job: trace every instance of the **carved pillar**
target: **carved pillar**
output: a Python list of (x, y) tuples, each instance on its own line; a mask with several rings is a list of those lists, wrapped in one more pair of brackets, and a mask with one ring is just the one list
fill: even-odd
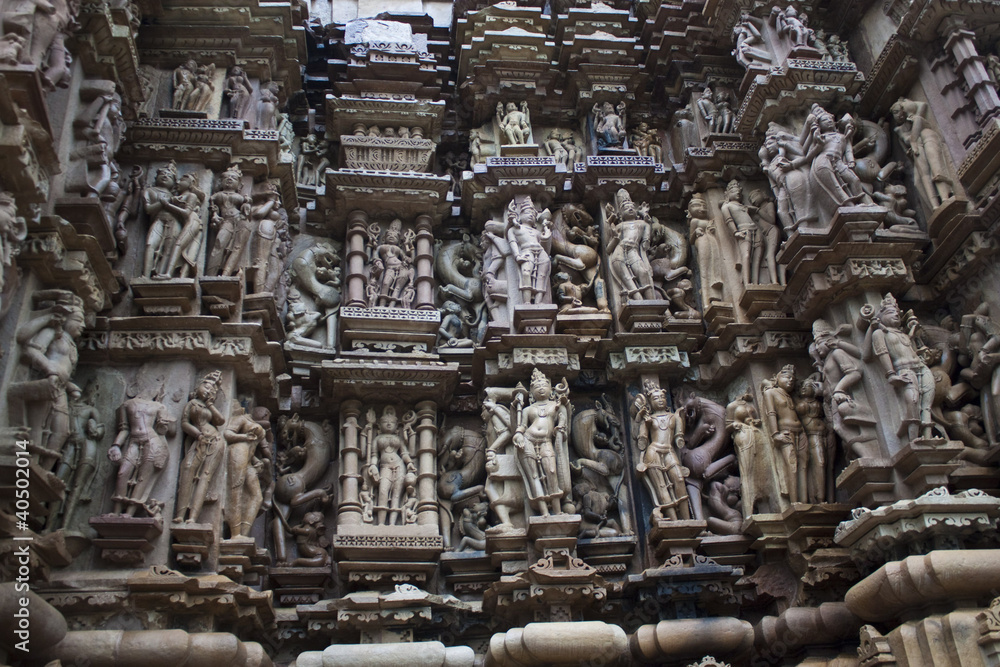
[(431, 228), (432, 221), (430, 215), (422, 214), (417, 217), (415, 222), (416, 230), (416, 255), (415, 259), (416, 269), (415, 281), (416, 285), (416, 297), (415, 308), (422, 310), (435, 310), (434, 299), (433, 256), (433, 234)]
[(430, 525), (437, 526), (439, 522), (438, 505), (436, 495), (436, 442), (437, 428), (436, 424), (437, 406), (434, 401), (423, 401), (416, 405), (418, 419), (417, 430), (418, 434), (417, 453), (418, 475), (418, 497), (417, 520), (418, 525)]
[(366, 254), (365, 250), (367, 235), (368, 216), (364, 211), (356, 210), (349, 213), (346, 249), (347, 271), (347, 306), (366, 307), (365, 288), (366, 279), (364, 273)]
[(969, 95), (975, 103), (982, 124), (997, 115), (1000, 110), (1000, 99), (996, 88), (990, 79), (982, 56), (978, 53), (975, 42), (975, 34), (965, 28), (964, 20), (957, 16), (950, 16), (942, 22), (940, 30), (946, 38), (945, 49), (954, 57), (956, 71), (964, 79)]
[(359, 495), (359, 458), (361, 453), (359, 437), (359, 422), (362, 406), (359, 400), (348, 400), (343, 403), (341, 409), (342, 416), (341, 461), (341, 500), (338, 512), (338, 526), (362, 525), (362, 506)]

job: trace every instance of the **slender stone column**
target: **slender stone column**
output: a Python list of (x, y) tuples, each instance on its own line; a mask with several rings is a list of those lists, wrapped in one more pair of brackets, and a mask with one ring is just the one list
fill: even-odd
[(359, 437), (359, 421), (362, 405), (360, 401), (350, 400), (344, 402), (341, 408), (342, 419), (341, 456), (341, 500), (338, 512), (338, 526), (355, 525), (362, 525), (362, 507), (359, 496), (359, 459), (361, 452)]
[(363, 307), (366, 305), (365, 296), (365, 285), (364, 264), (367, 256), (365, 250), (367, 236), (368, 216), (364, 211), (356, 210), (349, 214), (348, 221), (346, 261), (347, 265), (347, 306)]
[(417, 233), (416, 238), (415, 274), (416, 298), (415, 308), (421, 310), (435, 310), (434, 299), (433, 253), (433, 235), (431, 227), (432, 221), (430, 215), (422, 214), (416, 218), (415, 224)]
[(437, 466), (436, 459), (437, 449), (436, 445), (437, 427), (436, 423), (437, 413), (437, 405), (432, 401), (424, 401), (416, 405), (418, 420), (417, 429), (418, 435), (417, 452), (418, 474), (417, 490), (418, 496), (417, 519), (418, 525), (439, 525), (438, 503), (436, 493), (436, 472)]

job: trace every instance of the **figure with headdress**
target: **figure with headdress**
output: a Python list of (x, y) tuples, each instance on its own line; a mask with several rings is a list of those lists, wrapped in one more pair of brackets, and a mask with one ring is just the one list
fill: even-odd
[(113, 496), (113, 513), (133, 517), (139, 508), (144, 508), (150, 516), (158, 515), (163, 503), (148, 498), (169, 458), (167, 439), (176, 433), (176, 418), (172, 417), (162, 401), (166, 386), (160, 384), (154, 397), (150, 399), (133, 396), (123, 403), (117, 414), (117, 433), (114, 441), (108, 452), (108, 459), (118, 466)]
[(772, 56), (767, 49), (761, 33), (758, 27), (755, 23), (755, 19), (744, 13), (739, 23), (734, 27), (732, 35), (735, 46), (732, 52), (738, 62), (747, 69), (754, 67), (769, 66), (772, 61)]
[(222, 382), (221, 371), (213, 371), (201, 379), (182, 412), (181, 427), (187, 437), (185, 445), (186, 452), (180, 470), (174, 523), (197, 523), (208, 494), (209, 486), (222, 461), (225, 450), (225, 442), (220, 428), (227, 420), (215, 404)]
[(231, 417), (223, 433), (227, 446), (227, 489), (224, 516), (232, 538), (249, 536), (251, 527), (264, 501), (260, 478), (263, 471), (270, 471), (270, 462), (273, 457), (264, 427), (252, 418), (238, 402), (234, 401)]
[(715, 220), (710, 215), (707, 203), (701, 193), (694, 193), (688, 206), (688, 216), (690, 228), (690, 239), (695, 248), (699, 270), (702, 302), (706, 308), (711, 306), (713, 302), (723, 301), (723, 257)]
[(606, 205), (606, 215), (612, 234), (607, 248), (612, 274), (619, 286), (624, 300), (654, 299), (657, 297), (653, 284), (652, 270), (647, 253), (649, 249), (651, 231), (649, 223), (641, 216), (627, 191), (623, 188), (616, 193), (614, 204)]
[(529, 108), (526, 101), (522, 101), (520, 108), (513, 102), (508, 102), (505, 108), (502, 102), (497, 102), (496, 117), (498, 126), (505, 138), (508, 145), (525, 145), (530, 143), (531, 131)]
[(685, 482), (688, 470), (681, 465), (678, 450), (684, 447), (684, 435), (685, 427), (683, 411), (671, 411), (668, 407), (667, 391), (656, 388), (644, 393), (638, 394), (633, 404), (634, 423), (638, 425), (636, 443), (641, 453), (641, 460), (636, 466), (636, 470), (648, 490), (654, 505), (654, 518), (690, 520), (691, 516)]
[(149, 219), (149, 228), (144, 259), (144, 275), (149, 277), (170, 275), (168, 271), (174, 247), (184, 225), (189, 219), (189, 210), (175, 199), (178, 177), (175, 163), (171, 160), (166, 166), (157, 170), (153, 184), (146, 187), (143, 192), (144, 209)]
[(913, 338), (919, 323), (911, 310), (906, 316), (907, 330), (903, 329), (903, 317), (892, 293), (885, 295), (878, 309), (870, 319), (864, 342), (865, 361), (874, 360), (884, 369), (886, 381), (895, 388), (899, 397), (902, 415), (902, 423), (898, 434), (901, 438), (906, 434), (910, 440), (932, 437), (934, 425), (932, 411), (935, 392), (935, 382), (933, 374), (923, 359)]
[(252, 224), (250, 219), (251, 207), (250, 197), (241, 192), (243, 173), (237, 165), (232, 165), (220, 177), (221, 190), (211, 196), (211, 222), (216, 234), (215, 243), (209, 255), (206, 265), (206, 274), (212, 276), (216, 275), (225, 276), (235, 275), (241, 267), (246, 266), (250, 240), (252, 233)]
[(166, 272), (155, 277), (173, 278), (178, 272), (180, 278), (194, 277), (197, 270), (196, 266), (201, 245), (203, 226), (201, 209), (207, 195), (198, 187), (197, 178), (194, 174), (185, 174), (177, 181), (176, 194), (171, 201), (184, 211), (182, 227), (172, 250), (166, 266)]
[(624, 102), (620, 102), (615, 108), (609, 101), (602, 104), (595, 103), (592, 110), (592, 123), (599, 148), (622, 148), (627, 134), (625, 123), (625, 113), (626, 107)]
[[(551, 303), (551, 287), (550, 283), (551, 265), (551, 249), (552, 231), (550, 222), (551, 214), (548, 208), (540, 214), (535, 208), (530, 197), (526, 195), (518, 201), (518, 198), (512, 199), (507, 208), (506, 217), (506, 238), (513, 256), (519, 268), (519, 286), (522, 304), (538, 304)], [(537, 227), (540, 220), (541, 228)]]
[[(524, 479), (529, 504), (538, 515), (544, 516), (561, 513), (561, 500), (567, 491), (561, 481), (557, 453), (566, 451), (569, 436), (570, 412), (567, 383), (564, 379), (555, 389), (545, 374), (534, 368), (528, 393), (521, 384), (516, 388), (511, 410), (511, 421), (514, 426), (512, 441), (517, 450), (518, 459)], [(528, 405), (524, 404), (526, 393), (529, 397)]]
[(405, 303), (408, 292), (412, 291), (415, 271), (414, 262), (414, 248), (415, 233), (410, 229), (404, 234), (401, 220), (394, 219), (379, 238), (379, 229), (377, 223), (373, 223), (369, 231), (370, 243), (372, 247), (371, 270), (369, 281), (369, 306), (400, 307), (410, 307)]
[(373, 519), (376, 525), (404, 525), (403, 499), (407, 489), (416, 486), (416, 468), (410, 453), (411, 441), (415, 436), (409, 414), (404, 416), (402, 433), (394, 406), (385, 406), (378, 421), (378, 433), (374, 433), (375, 421), (375, 409), (368, 410), (365, 440), (370, 447), (368, 473), (375, 490), (373, 497), (374, 505)]

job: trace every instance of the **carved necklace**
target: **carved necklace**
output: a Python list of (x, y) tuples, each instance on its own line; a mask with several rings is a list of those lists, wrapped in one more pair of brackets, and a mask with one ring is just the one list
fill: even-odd
[(657, 425), (661, 430), (665, 430), (669, 428), (670, 415), (658, 415), (654, 416), (654, 420)]

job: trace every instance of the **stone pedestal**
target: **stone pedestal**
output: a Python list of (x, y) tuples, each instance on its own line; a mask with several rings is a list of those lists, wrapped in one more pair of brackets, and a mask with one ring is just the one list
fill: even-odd
[(900, 481), (908, 488), (913, 495), (920, 495), (932, 489), (949, 484), (949, 475), (961, 465), (957, 462), (953, 462), (956, 456), (964, 450), (962, 443), (941, 438), (915, 439), (903, 447), (892, 457), (892, 464), (899, 476)]
[(163, 521), (161, 517), (132, 517), (115, 514), (106, 514), (90, 518), (89, 523), (100, 536), (93, 540), (93, 545), (101, 550), (101, 558), (117, 565), (134, 566), (142, 564), (147, 553), (151, 552), (154, 547), (153, 541), (163, 532)]
[(647, 538), (651, 549), (657, 559), (664, 561), (679, 558), (684, 562), (691, 563), (701, 542), (701, 535), (707, 530), (707, 522), (696, 520), (676, 520), (658, 519), (653, 524)]
[(182, 279), (176, 278), (164, 280), (157, 280), (146, 278), (136, 278), (131, 281), (130, 285), (133, 295), (133, 300), (143, 314), (150, 315), (170, 315), (197, 314), (198, 306), (197, 300), (198, 290), (194, 279)]
[(170, 529), (173, 540), (172, 549), (178, 565), (183, 568), (198, 568), (209, 558), (210, 550), (215, 540), (215, 526), (210, 523), (178, 523), (171, 525)]
[(233, 318), (242, 310), (243, 284), (244, 275), (241, 273), (236, 276), (202, 276), (199, 280), (202, 293), (202, 302), (207, 311), (225, 320)]
[(267, 550), (258, 548), (254, 539), (249, 537), (239, 537), (221, 541), (219, 547), (218, 572), (236, 582), (251, 585), (258, 584), (266, 574), (270, 560), (270, 556)]
[(330, 577), (331, 572), (329, 567), (270, 567), (268, 571), (268, 576), (275, 598), (275, 606), (291, 607), (302, 605), (312, 604), (321, 599), (324, 588)]
[(892, 460), (879, 458), (859, 458), (852, 461), (838, 476), (836, 482), (836, 487), (847, 492), (850, 504), (872, 507), (894, 500), (895, 484), (893, 480)]
[(513, 318), (515, 332), (521, 334), (548, 334), (553, 332), (558, 308), (552, 304), (519, 304), (514, 307), (514, 314)]

